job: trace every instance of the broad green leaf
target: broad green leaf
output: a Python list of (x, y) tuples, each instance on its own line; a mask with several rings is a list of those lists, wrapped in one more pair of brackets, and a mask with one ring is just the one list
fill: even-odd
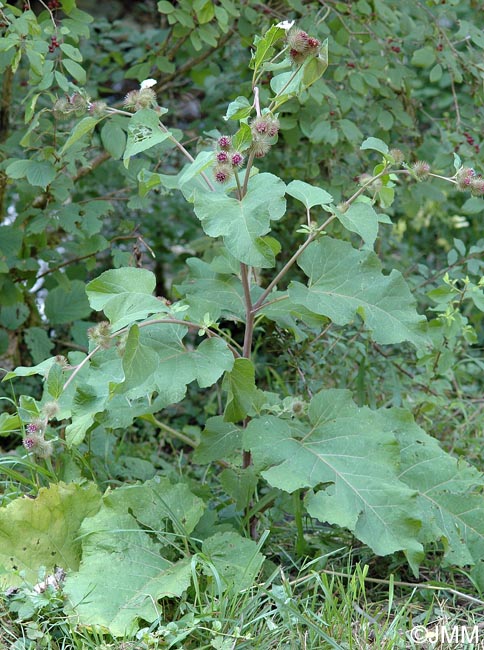
[(241, 429), (233, 424), (225, 421), (223, 417), (219, 416), (215, 416), (208, 419), (202, 432), (200, 442), (194, 453), (194, 462), (202, 464), (208, 463), (222, 459), (228, 459), (231, 454), (237, 449), (241, 449)]
[(51, 324), (67, 323), (76, 320), (84, 318), (90, 315), (91, 309), (86, 296), (84, 283), (79, 280), (73, 280), (67, 288), (63, 286), (58, 286), (49, 292), (45, 301), (45, 313)]
[(369, 203), (361, 202), (354, 202), (345, 213), (335, 209), (335, 213), (338, 219), (347, 230), (357, 233), (368, 245), (373, 246), (378, 234), (378, 228), (379, 218), (373, 207)]
[(359, 251), (346, 242), (327, 238), (309, 245), (299, 259), (299, 265), (309, 278), (308, 288), (297, 281), (290, 284), (289, 295), (294, 303), (303, 305), (312, 312), (328, 317), (338, 325), (345, 325), (355, 320), (356, 314), (362, 318), (375, 341), (382, 344), (389, 344), (409, 341), (419, 348), (428, 342), (425, 333), (426, 318), (418, 315), (415, 309), (415, 301), (405, 281), (399, 272), (394, 270), (387, 276), (382, 274), (380, 261), (373, 252)]
[(160, 117), (158, 113), (151, 109), (143, 109), (136, 112), (131, 118), (128, 127), (128, 135), (126, 147), (123, 158), (124, 165), (127, 169), (129, 164), (129, 159), (137, 154), (147, 150), (156, 145), (161, 143), (171, 136), (170, 131), (163, 131), (159, 121)]
[(416, 492), (397, 479), (400, 454), (394, 430), (397, 425), (392, 410), (384, 409), (373, 411), (366, 407), (360, 408), (352, 401), (350, 392), (343, 390), (329, 390), (318, 393), (311, 401), (309, 409), (309, 422), (284, 420), (271, 415), (251, 420), (244, 434), (244, 446), (252, 452), (255, 465), (264, 467), (263, 476), (272, 486), (291, 492), (303, 488), (313, 488), (305, 500), (309, 514), (317, 519), (348, 528), (360, 539), (381, 556), (400, 550), (406, 550), (416, 555), (422, 552), (422, 547), (417, 539), (421, 525), (418, 515)]
[(298, 180), (294, 180), (286, 186), (286, 193), (300, 201), (304, 204), (308, 210), (317, 205), (322, 206), (330, 204), (333, 202), (333, 198), (329, 193), (322, 189), (311, 185), (305, 182)]
[(86, 291), (91, 308), (98, 311), (102, 311), (112, 297), (121, 294), (130, 293), (147, 294), (151, 296), (156, 286), (156, 277), (152, 272), (145, 269), (127, 267), (118, 269), (108, 270), (92, 281), (86, 287)]
[(363, 150), (374, 150), (383, 154), (387, 154), (389, 150), (387, 145), (381, 140), (377, 138), (373, 137), (369, 137), (362, 143), (360, 149)]
[[(117, 387), (116, 392), (126, 391), (130, 399), (147, 395), (155, 389), (166, 405), (179, 402), (185, 395), (187, 385), (196, 380), (200, 388), (204, 388), (212, 385), (221, 377), (224, 372), (232, 369), (234, 362), (233, 354), (222, 340), (217, 338), (205, 339), (194, 349), (185, 345), (183, 340), (188, 328), (179, 325), (167, 324), (154, 324), (139, 329), (139, 342), (131, 344), (128, 350), (130, 357), (123, 369), (129, 373), (125, 376), (127, 384), (121, 383)], [(142, 362), (151, 352), (153, 363), (147, 361), (143, 366)]]
[(278, 220), (284, 215), (286, 207), (285, 195), (285, 184), (276, 176), (263, 172), (252, 178), (249, 183), (247, 194), (241, 201), (223, 194), (195, 191), (194, 198), (194, 209), (206, 234), (212, 237), (222, 236), (229, 251), (236, 259), (248, 265), (265, 268), (274, 266), (275, 258), (273, 249), (263, 238), (270, 230), (270, 220)]
[(78, 62), (78, 63), (82, 62), (83, 57), (79, 49), (67, 43), (61, 43), (60, 46), (61, 51), (67, 56), (74, 61)]
[(14, 179), (27, 178), (27, 181), (32, 185), (41, 187), (45, 189), (55, 178), (57, 173), (53, 164), (47, 161), (23, 160), (11, 162), (6, 168), (6, 172), (9, 177)]
[(82, 119), (74, 128), (71, 134), (61, 150), (61, 155), (65, 153), (68, 149), (85, 135), (92, 132), (97, 124), (104, 118), (102, 117), (95, 117), (89, 116)]
[(418, 492), (418, 508), (424, 522), (420, 541), (427, 542), (439, 539), (444, 547), (446, 563), (459, 566), (471, 565), (473, 574), (480, 587), (484, 587), (484, 571), (481, 566), (484, 555), (484, 475), (463, 461), (453, 457), (442, 449), (436, 440), (428, 435), (413, 422), (407, 413), (402, 412), (401, 417), (402, 422), (397, 437), (401, 446), (401, 465), (398, 478), (410, 487)]
[(182, 484), (172, 485), (168, 479), (157, 477), (144, 484), (118, 488), (105, 496), (100, 510), (95, 516), (85, 520), (81, 530), (82, 548), (82, 561), (79, 571), (68, 576), (65, 583), (65, 591), (76, 614), (82, 623), (106, 626), (114, 636), (136, 631), (138, 618), (151, 623), (159, 617), (158, 600), (163, 597), (179, 597), (189, 586), (191, 579), (191, 563), (176, 550), (185, 548), (184, 539), (194, 528), (203, 513), (203, 502)]
[(145, 319), (150, 315), (166, 313), (169, 309), (163, 301), (153, 296), (142, 293), (137, 293), (131, 292), (113, 296), (105, 305), (103, 311), (111, 323), (113, 332), (118, 330), (137, 321)]
[[(79, 538), (80, 525), (84, 519), (96, 513), (100, 505), (100, 496), (94, 483), (74, 484), (57, 483), (47, 488), (41, 488), (35, 499), (19, 497), (0, 510), (0, 565), (4, 566), (8, 572), (0, 576), (0, 581), (3, 587), (22, 584), (25, 580), (33, 584), (38, 581), (38, 571), (42, 567), (51, 572), (57, 567), (61, 567), (65, 570), (77, 570), (81, 556), (81, 542)], [(23, 578), (18, 575), (18, 571), (24, 572)]]
[(235, 594), (245, 589), (249, 589), (253, 585), (262, 566), (265, 557), (258, 550), (257, 544), (253, 541), (242, 537), (234, 532), (217, 533), (205, 540), (202, 545), (202, 551), (214, 567), (223, 584), (224, 592)]
[(248, 415), (254, 414), (254, 408), (259, 392), (255, 384), (255, 371), (254, 366), (250, 360), (245, 358), (239, 358), (234, 361), (233, 369), (225, 375), (223, 383), (223, 388), (227, 393), (226, 406), (224, 416), (224, 422), (237, 422), (242, 420)]

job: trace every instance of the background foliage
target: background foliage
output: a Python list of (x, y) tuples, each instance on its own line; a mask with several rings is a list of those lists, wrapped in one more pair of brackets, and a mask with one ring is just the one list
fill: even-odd
[[(261, 544), (240, 535), (268, 529), (275, 544), (264, 551), (277, 565), (282, 561), (277, 546), (288, 520), (295, 529), (282, 544), (301, 556), (330, 553), (338, 544), (353, 545), (363, 557), (404, 553), (415, 574), (421, 564), (470, 567), (476, 585), (483, 587), (482, 420), (483, 272), (482, 199), (447, 181), (463, 166), (482, 174), (483, 27), (479, 1), (353, 2), (142, 2), (134, 8), (113, 3), (111, 16), (91, 3), (64, 1), (1, 4), (0, 207), (0, 364), (5, 371), (0, 422), (3, 481), (0, 560), (10, 583), (37, 582), (39, 570), (66, 569), (66, 603), (80, 603), (101, 567), (109, 566), (90, 603), (73, 609), (87, 623), (113, 590), (122, 595), (128, 575), (140, 579), (128, 608), (123, 597), (95, 621), (117, 635), (161, 619), (155, 603), (174, 596), (196, 600), (198, 588), (220, 594), (251, 586), (262, 565)], [(275, 46), (262, 38), (275, 23), (289, 19), (328, 46), (329, 64), (322, 78), (305, 84), (279, 103), (279, 136), (249, 183), (243, 205), (220, 188), (210, 194), (199, 173), (211, 174), (214, 144), (221, 133), (237, 131), (242, 150), (257, 76), (262, 108), (283, 88), (285, 68), (263, 64)], [(256, 305), (274, 276), (271, 267), (283, 268), (314, 227), (305, 214), (319, 220), (329, 204), (337, 210), (324, 238), (312, 242), (291, 271), (289, 292), (281, 289), (255, 320), (252, 362), (232, 355), (245, 345), (246, 302), (240, 278), (240, 263), (258, 268), (251, 298)], [(123, 98), (147, 77), (155, 79), (158, 104), (130, 115), (123, 111)], [(53, 400), (60, 408), (45, 429), (47, 453), (29, 454), (22, 443)], [(166, 128), (196, 159), (191, 166), (158, 123), (160, 115)], [(71, 382), (68, 369), (81, 363), (96, 342), (101, 348)], [(382, 174), (389, 163), (397, 171), (393, 150), (401, 150), (407, 174)], [(435, 177), (424, 179), (408, 170), (419, 160), (427, 161)], [(373, 496), (354, 501), (355, 474)], [(174, 321), (161, 329), (145, 324), (154, 315)], [(327, 465), (335, 450), (344, 458), (331, 475)], [(253, 465), (240, 461), (240, 447), (252, 450)], [(337, 211), (359, 191), (367, 200)], [(119, 334), (117, 347), (103, 346), (114, 331)], [(352, 468), (349, 456), (360, 445), (359, 462)], [(122, 577), (117, 562), (129, 562), (133, 563)], [(24, 547), (17, 549), (15, 535), (23, 530)], [(20, 495), (35, 495), (35, 508)], [(108, 530), (121, 531), (112, 543)]]

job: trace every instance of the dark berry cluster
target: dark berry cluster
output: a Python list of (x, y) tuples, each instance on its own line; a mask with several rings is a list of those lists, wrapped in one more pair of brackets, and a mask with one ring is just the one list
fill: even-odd
[(230, 136), (222, 135), (217, 142), (217, 148), (215, 155), (216, 163), (214, 169), (214, 177), (217, 182), (222, 184), (228, 182), (232, 176), (235, 168), (241, 167), (244, 161), (244, 156), (239, 152), (234, 150)]
[(51, 0), (47, 3), (47, 7), (52, 11), (59, 9), (61, 6), (61, 4), (59, 0)]
[(310, 56), (318, 55), (321, 44), (318, 39), (310, 36), (304, 31), (299, 29), (290, 29), (287, 34), (287, 42), (289, 49), (289, 55), (291, 59), (295, 64), (300, 65)]
[(48, 48), (50, 53), (53, 53), (60, 45), (55, 35), (54, 34), (51, 38), (51, 41)]
[(467, 132), (464, 132), (463, 135), (465, 136), (467, 143), (471, 146), (473, 146), (477, 154), (478, 152), (479, 154), (479, 145), (476, 145), (475, 142), (474, 138)]

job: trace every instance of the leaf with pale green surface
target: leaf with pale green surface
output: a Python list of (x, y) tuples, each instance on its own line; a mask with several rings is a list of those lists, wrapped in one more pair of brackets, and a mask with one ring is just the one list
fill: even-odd
[(347, 242), (325, 238), (309, 245), (300, 257), (298, 264), (310, 279), (308, 288), (297, 281), (290, 284), (289, 295), (294, 303), (301, 304), (314, 313), (326, 316), (339, 326), (351, 323), (358, 314), (365, 323), (375, 341), (382, 344), (389, 344), (408, 341), (420, 348), (428, 343), (425, 331), (426, 318), (418, 315), (415, 309), (415, 301), (408, 286), (400, 273), (394, 269), (388, 276), (382, 274), (380, 261), (373, 252), (359, 251), (355, 249)]
[(282, 180), (272, 174), (262, 173), (250, 179), (247, 194), (241, 201), (223, 194), (195, 191), (194, 198), (194, 209), (206, 234), (212, 237), (221, 236), (230, 253), (238, 260), (248, 265), (264, 268), (271, 268), (275, 262), (275, 254), (272, 244), (263, 236), (270, 232), (270, 220), (280, 220), (285, 213), (286, 203), (284, 198), (285, 186)]
[(309, 184), (299, 180), (293, 180), (286, 186), (286, 193), (300, 201), (309, 209), (317, 205), (322, 206), (330, 204), (333, 202), (333, 197), (327, 192), (321, 188)]
[(417, 539), (421, 524), (416, 506), (416, 492), (397, 479), (400, 451), (393, 431), (397, 426), (392, 410), (384, 409), (373, 411), (366, 407), (360, 408), (352, 401), (350, 392), (343, 390), (329, 390), (318, 393), (311, 401), (309, 408), (309, 422), (284, 420), (270, 415), (251, 420), (244, 434), (244, 446), (252, 452), (255, 465), (265, 467), (262, 473), (271, 486), (290, 492), (303, 488), (317, 489), (321, 484), (326, 485), (317, 492), (310, 492), (306, 498), (306, 506), (311, 516), (349, 529), (377, 553), (383, 555), (400, 550), (410, 551), (416, 556), (422, 553), (422, 547)]
[[(43, 567), (52, 573), (57, 565), (65, 570), (77, 570), (81, 556), (81, 543), (79, 537), (80, 525), (84, 519), (96, 513), (100, 506), (101, 497), (96, 486), (92, 483), (77, 484), (73, 483), (67, 485), (61, 482), (46, 488), (41, 488), (35, 498), (19, 497), (0, 510), (0, 564), (6, 569), (6, 573), (0, 573), (0, 582), (5, 586), (20, 585), (26, 580), (32, 584), (38, 582), (38, 570)], [(24, 572), (22, 577), (18, 576), (18, 571)]]
[(152, 272), (145, 269), (126, 267), (127, 268), (114, 269), (106, 271), (87, 284), (86, 291), (91, 307), (97, 311), (104, 310), (105, 306), (114, 296), (127, 293), (152, 294), (156, 286), (156, 277)]
[(373, 246), (378, 234), (379, 215), (375, 211), (373, 207), (369, 203), (363, 202), (355, 202), (345, 212), (335, 209), (334, 212), (337, 218), (344, 227), (351, 232), (358, 233), (368, 246)]
[(69, 575), (64, 585), (72, 608), (81, 622), (106, 626), (112, 634), (120, 636), (137, 629), (139, 618), (152, 623), (159, 615), (158, 599), (165, 597), (179, 597), (189, 586), (191, 579), (191, 560), (184, 558), (180, 549), (176, 560), (173, 555), (177, 548), (186, 549), (180, 536), (191, 533), (203, 514), (204, 503), (183, 484), (171, 484), (168, 479), (157, 477), (143, 484), (119, 488), (105, 496), (100, 510), (95, 516), (85, 520), (81, 529), (82, 549), (82, 562), (78, 572)]

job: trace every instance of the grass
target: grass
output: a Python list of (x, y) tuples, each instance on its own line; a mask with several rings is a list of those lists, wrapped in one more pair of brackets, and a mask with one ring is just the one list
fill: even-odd
[[(266, 580), (243, 592), (220, 600), (205, 592), (195, 606), (188, 598), (163, 602), (164, 620), (158, 620), (149, 628), (141, 629), (134, 638), (114, 639), (102, 629), (79, 626), (62, 611), (62, 596), (50, 589), (39, 595), (26, 586), (13, 596), (0, 598), (0, 649), (5, 650), (150, 650), (169, 648), (191, 650), (362, 650), (366, 649), (385, 650), (446, 646), (431, 643), (437, 638), (452, 639), (452, 632), (462, 638), (464, 627), (471, 636), (475, 626), (484, 622), (484, 602), (451, 585), (417, 584), (372, 578), (368, 574), (368, 566), (346, 564), (347, 570), (320, 569), (321, 558), (301, 565), (299, 570), (277, 568)], [(410, 636), (413, 628), (419, 635), (416, 643)], [(343, 557), (335, 562), (344, 568)]]

